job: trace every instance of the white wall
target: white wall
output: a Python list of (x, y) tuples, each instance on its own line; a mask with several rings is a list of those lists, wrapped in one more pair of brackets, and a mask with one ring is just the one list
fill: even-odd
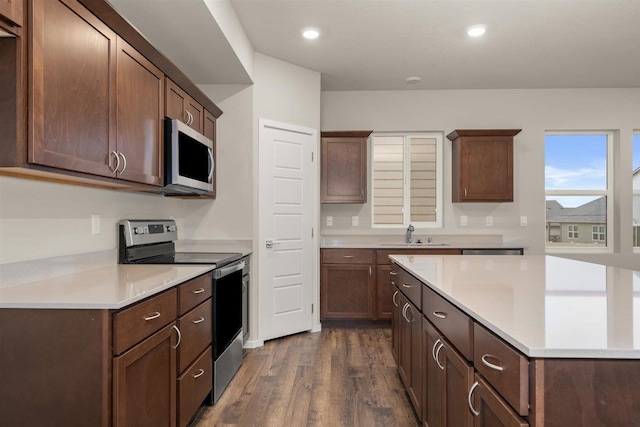
[[(185, 204), (184, 215), (184, 233), (180, 233), (181, 238), (202, 240), (211, 239), (253, 239), (253, 176), (254, 172), (253, 161), (253, 97), (254, 91), (253, 87), (245, 87), (240, 90), (233, 85), (234, 95), (228, 96), (228, 89), (222, 85), (199, 86), (223, 110), (223, 114), (217, 121), (216, 156), (217, 190), (215, 200), (192, 200)], [(225, 100), (218, 101), (222, 93)]]
[[(115, 249), (117, 244), (117, 221), (126, 218), (157, 218), (173, 216), (180, 223), (184, 201), (150, 194), (122, 192), (0, 176), (0, 264), (104, 250)], [(91, 235), (91, 214), (100, 214), (100, 234)]]
[[(445, 135), (455, 129), (494, 128), (515, 128), (523, 130), (514, 140), (514, 202), (498, 204), (451, 204), (451, 144), (445, 138), (444, 151), (444, 227), (440, 230), (428, 230), (428, 234), (502, 234), (505, 241), (527, 246), (529, 254), (543, 254), (545, 250), (544, 229), (545, 220), (544, 171), (544, 136), (546, 130), (616, 130), (615, 172), (616, 214), (614, 219), (619, 227), (613, 235), (615, 254), (579, 257), (585, 259), (631, 268), (638, 265), (638, 256), (632, 255), (630, 225), (632, 221), (631, 192), (631, 141), (633, 129), (637, 129), (640, 122), (640, 89), (610, 89), (578, 90), (490, 90), (322, 92), (322, 130), (427, 131), (441, 131)], [(379, 229), (370, 229), (370, 203), (362, 205), (321, 205), (321, 231), (326, 234), (355, 233), (380, 233)], [(350, 227), (352, 215), (360, 215), (360, 227)], [(464, 227), (459, 225), (460, 215), (468, 215), (469, 226)], [(519, 216), (528, 216), (528, 227), (519, 227)], [(494, 227), (484, 225), (486, 215), (494, 216)], [(327, 215), (334, 216), (334, 227), (324, 226)], [(388, 231), (400, 235), (403, 230)], [(427, 234), (427, 230), (417, 230), (419, 234)]]

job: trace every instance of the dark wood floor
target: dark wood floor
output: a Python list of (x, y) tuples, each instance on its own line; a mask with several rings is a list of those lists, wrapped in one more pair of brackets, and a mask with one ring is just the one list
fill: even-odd
[(212, 407), (206, 407), (198, 416), (193, 425), (199, 427), (226, 426), (286, 426), (361, 427), (417, 426), (418, 423), (396, 369), (390, 349), (391, 330), (389, 326), (339, 326), (327, 327), (323, 324), (322, 333), (305, 333), (267, 342), (263, 347), (245, 352), (244, 363), (219, 401)]

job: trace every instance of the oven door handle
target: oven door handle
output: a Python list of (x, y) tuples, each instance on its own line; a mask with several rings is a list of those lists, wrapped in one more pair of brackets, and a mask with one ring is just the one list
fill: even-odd
[(245, 262), (243, 261), (241, 262), (236, 264), (229, 267), (225, 267), (221, 268), (215, 270), (215, 278), (218, 279), (226, 276), (234, 272), (241, 270), (245, 267)]

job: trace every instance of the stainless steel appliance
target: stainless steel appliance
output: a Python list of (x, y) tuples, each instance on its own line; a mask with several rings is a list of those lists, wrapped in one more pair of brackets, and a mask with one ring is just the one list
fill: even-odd
[(175, 242), (177, 238), (177, 226), (174, 220), (120, 220), (119, 225), (119, 264), (205, 264), (214, 266), (212, 288), (213, 294), (212, 303), (213, 335), (212, 339), (214, 360), (212, 394), (213, 402), (217, 401), (243, 362), (243, 334), (242, 330), (243, 312), (243, 270), (245, 263), (240, 253), (175, 252)]
[(214, 162), (213, 141), (196, 131), (179, 120), (171, 119), (165, 119), (165, 185), (162, 191), (165, 195), (202, 194), (213, 190), (214, 170), (215, 166)]

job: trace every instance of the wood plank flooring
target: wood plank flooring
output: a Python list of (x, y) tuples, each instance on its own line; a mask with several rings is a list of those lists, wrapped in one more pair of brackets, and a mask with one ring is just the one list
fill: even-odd
[(194, 421), (193, 426), (200, 427), (261, 426), (366, 427), (415, 426), (419, 425), (397, 372), (390, 348), (391, 331), (388, 325), (342, 326), (328, 326), (323, 329), (321, 333), (304, 333), (267, 342), (262, 348), (245, 351), (245, 358), (242, 366), (221, 398), (214, 406), (205, 408)]

